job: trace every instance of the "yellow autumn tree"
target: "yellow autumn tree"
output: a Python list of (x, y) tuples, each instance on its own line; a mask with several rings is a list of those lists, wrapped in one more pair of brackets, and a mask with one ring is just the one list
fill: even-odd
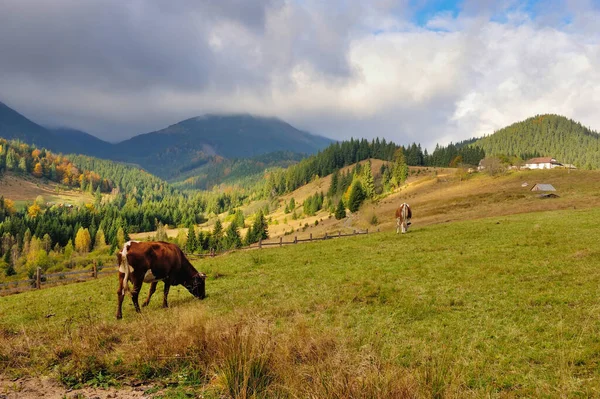
[(34, 218), (38, 216), (41, 212), (42, 210), (40, 206), (36, 203), (34, 203), (34, 204), (28, 207), (28, 214), (29, 216)]
[(91, 243), (91, 237), (88, 229), (86, 228), (80, 227), (76, 235), (75, 242), (75, 249), (81, 253), (85, 253), (89, 252), (90, 247)]
[(40, 162), (37, 162), (34, 167), (33, 172), (32, 172), (35, 177), (40, 178), (42, 177), (43, 173), (43, 168)]
[(14, 201), (5, 198), (4, 201), (4, 206), (7, 211), (9, 215), (14, 215), (16, 212), (16, 208), (14, 202)]

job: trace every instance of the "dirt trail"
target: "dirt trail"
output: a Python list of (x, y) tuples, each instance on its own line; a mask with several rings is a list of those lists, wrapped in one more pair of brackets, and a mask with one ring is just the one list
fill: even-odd
[(111, 398), (128, 399), (151, 398), (158, 393), (154, 389), (152, 394), (145, 394), (152, 387), (148, 386), (114, 388), (101, 389), (103, 388), (88, 388), (69, 390), (52, 379), (44, 378), (22, 378), (14, 380), (7, 379), (6, 377), (0, 376), (0, 399), (35, 399), (39, 398), (50, 399), (61, 399), (65, 398), (72, 399), (109, 399)]

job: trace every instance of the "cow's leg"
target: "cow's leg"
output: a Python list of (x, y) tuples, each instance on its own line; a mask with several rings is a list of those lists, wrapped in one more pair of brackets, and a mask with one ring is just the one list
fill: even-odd
[(123, 292), (124, 284), (128, 283), (124, 281), (124, 277), (125, 273), (119, 272), (119, 281), (117, 293), (118, 295), (118, 304), (116, 316), (117, 319), (122, 319), (122, 305), (124, 297), (125, 296)]
[(407, 231), (407, 226), (406, 222), (403, 222), (402, 225), (402, 234), (406, 233)]
[(139, 293), (140, 293), (144, 278), (144, 272), (141, 267), (139, 273), (136, 269), (133, 273), (130, 273), (130, 278), (133, 284), (132, 299), (136, 312), (141, 313), (141, 310), (138, 301)]
[(400, 231), (400, 218), (397, 218), (397, 235)]
[(142, 307), (144, 307), (148, 305), (152, 296), (156, 290), (157, 284), (157, 283), (155, 280), (153, 283), (152, 281), (150, 288), (147, 299), (145, 301), (142, 305)]
[(163, 308), (167, 308), (168, 306), (168, 295), (170, 287), (170, 283), (169, 282), (165, 280), (164, 283), (164, 289), (163, 304)]

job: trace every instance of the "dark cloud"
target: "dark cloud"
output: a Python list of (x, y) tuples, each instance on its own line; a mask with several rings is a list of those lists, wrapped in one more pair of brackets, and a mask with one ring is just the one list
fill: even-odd
[[(245, 112), (281, 117), (302, 128), (336, 138), (384, 136), (400, 143), (419, 141), (428, 146), (481, 134), (523, 117), (530, 112), (556, 112), (579, 118), (587, 125), (600, 124), (589, 105), (599, 94), (598, 9), (591, 0), (565, 1), (553, 0), (552, 7), (523, 7), (518, 1), (464, 1), (461, 14), (441, 13), (432, 16), (428, 28), (444, 32), (434, 32), (410, 22), (416, 2), (405, 0), (374, 0), (366, 2), (303, 0), (207, 0), (153, 1), (6, 0), (0, 3), (0, 99), (40, 123), (74, 127), (113, 141), (163, 127), (189, 117), (209, 112)], [(579, 89), (579, 96), (568, 94)]]

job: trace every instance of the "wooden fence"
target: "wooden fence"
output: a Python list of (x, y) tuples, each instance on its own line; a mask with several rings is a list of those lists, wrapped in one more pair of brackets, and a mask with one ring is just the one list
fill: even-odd
[(36, 274), (30, 279), (14, 281), (4, 283), (0, 283), (0, 296), (36, 289), (40, 289), (44, 286), (51, 286), (68, 283), (83, 281), (96, 278), (100, 275), (104, 274), (115, 273), (114, 268), (106, 268), (98, 267), (95, 261), (94, 261), (91, 269), (80, 270), (65, 272), (59, 272), (46, 274), (42, 273), (41, 268), (36, 268)]
[[(40, 289), (44, 286), (50, 286), (73, 282), (78, 282), (96, 278), (102, 274), (113, 274), (117, 271), (115, 267), (108, 267), (105, 271), (102, 267), (98, 268), (95, 260), (91, 269), (66, 272), (60, 272), (48, 274), (43, 274), (40, 268), (37, 268), (35, 276), (31, 279), (21, 280), (4, 283), (0, 283), (0, 296), (12, 294), (34, 289)], [(258, 243), (252, 245), (233, 250), (218, 252), (212, 251), (207, 254), (185, 254), (188, 258), (193, 260), (208, 257), (214, 257), (238, 250), (261, 249), (270, 246), (279, 246), (288, 245), (346, 237), (366, 234), (370, 234), (368, 228), (364, 231), (355, 230), (351, 233), (347, 234), (338, 233), (334, 234), (325, 233), (323, 237), (313, 237), (312, 232), (307, 239), (299, 239), (296, 235), (293, 241), (283, 241), (283, 237), (279, 237), (279, 241), (269, 242), (263, 242), (261, 238)]]
[[(212, 251), (206, 254), (185, 253), (186, 256), (191, 259), (199, 259), (207, 257), (213, 257), (240, 250), (259, 249), (270, 246), (277, 246), (281, 247), (284, 245), (290, 245), (307, 242), (319, 241), (337, 238), (368, 234), (369, 234), (369, 228), (364, 231), (353, 230), (353, 232), (348, 234), (342, 234), (339, 230), (337, 234), (330, 234), (326, 233), (321, 237), (313, 237), (313, 233), (310, 233), (309, 238), (301, 239), (295, 236), (293, 241), (283, 241), (283, 237), (279, 237), (279, 241), (267, 242), (263, 242), (261, 238), (256, 244), (236, 249), (218, 252)], [(379, 232), (378, 228), (377, 232)]]

